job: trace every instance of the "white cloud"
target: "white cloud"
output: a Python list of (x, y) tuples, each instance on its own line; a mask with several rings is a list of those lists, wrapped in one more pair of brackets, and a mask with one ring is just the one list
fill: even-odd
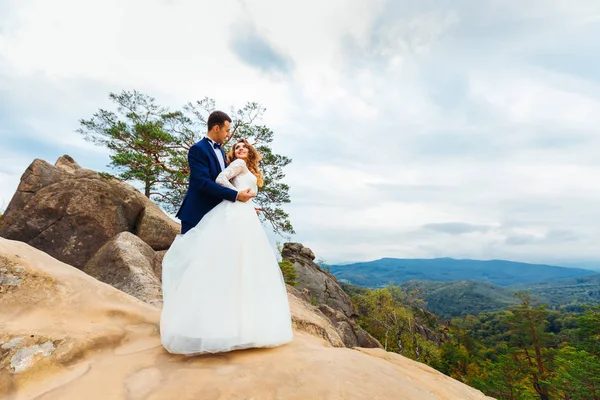
[(553, 128), (573, 130), (580, 129), (587, 129), (591, 130), (600, 123), (600, 95), (600, 85), (579, 81), (570, 77), (554, 73), (549, 73), (539, 68), (521, 68), (517, 70), (496, 72), (492, 76), (489, 71), (483, 71), (478, 75), (472, 76), (470, 82), (470, 93), (473, 102), (481, 102), (488, 105), (496, 115), (497, 119), (502, 121), (509, 126), (513, 125), (540, 128)]

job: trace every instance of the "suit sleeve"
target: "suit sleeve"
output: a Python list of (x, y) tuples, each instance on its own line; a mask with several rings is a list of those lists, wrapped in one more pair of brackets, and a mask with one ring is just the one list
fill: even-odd
[(190, 181), (194, 181), (198, 190), (211, 196), (235, 202), (237, 198), (237, 191), (220, 185), (214, 182), (211, 178), (209, 172), (208, 158), (203, 156), (198, 148), (192, 147), (188, 153), (188, 163), (190, 167)]

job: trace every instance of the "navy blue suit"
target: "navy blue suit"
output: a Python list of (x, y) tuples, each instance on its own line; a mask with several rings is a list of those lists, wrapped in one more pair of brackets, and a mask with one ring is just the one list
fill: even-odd
[[(224, 199), (235, 202), (237, 197), (237, 191), (227, 188), (215, 183), (216, 178), (221, 171), (221, 167), (210, 141), (205, 137), (191, 147), (188, 153), (188, 162), (190, 169), (190, 175), (188, 188), (180, 208), (176, 215), (182, 222), (182, 234), (197, 225), (204, 216)], [(221, 148), (224, 160), (226, 159), (225, 154)]]

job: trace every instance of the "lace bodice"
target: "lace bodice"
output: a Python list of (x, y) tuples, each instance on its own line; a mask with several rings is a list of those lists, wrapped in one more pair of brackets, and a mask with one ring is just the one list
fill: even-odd
[(256, 176), (249, 171), (244, 160), (240, 159), (236, 159), (224, 170), (220, 173), (216, 179), (216, 183), (234, 190), (241, 191), (249, 188), (256, 193), (258, 189)]

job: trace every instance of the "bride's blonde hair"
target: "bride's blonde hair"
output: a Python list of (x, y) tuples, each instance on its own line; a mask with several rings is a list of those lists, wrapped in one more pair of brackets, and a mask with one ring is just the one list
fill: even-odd
[(231, 148), (227, 155), (228, 162), (230, 163), (237, 159), (237, 156), (235, 155), (235, 151), (238, 145), (243, 144), (248, 150), (248, 156), (246, 160), (246, 164), (248, 169), (252, 174), (256, 176), (257, 180), (257, 186), (262, 187), (264, 183), (263, 176), (262, 172), (259, 170), (258, 163), (262, 160), (262, 156), (247, 140), (243, 139), (239, 139)]

